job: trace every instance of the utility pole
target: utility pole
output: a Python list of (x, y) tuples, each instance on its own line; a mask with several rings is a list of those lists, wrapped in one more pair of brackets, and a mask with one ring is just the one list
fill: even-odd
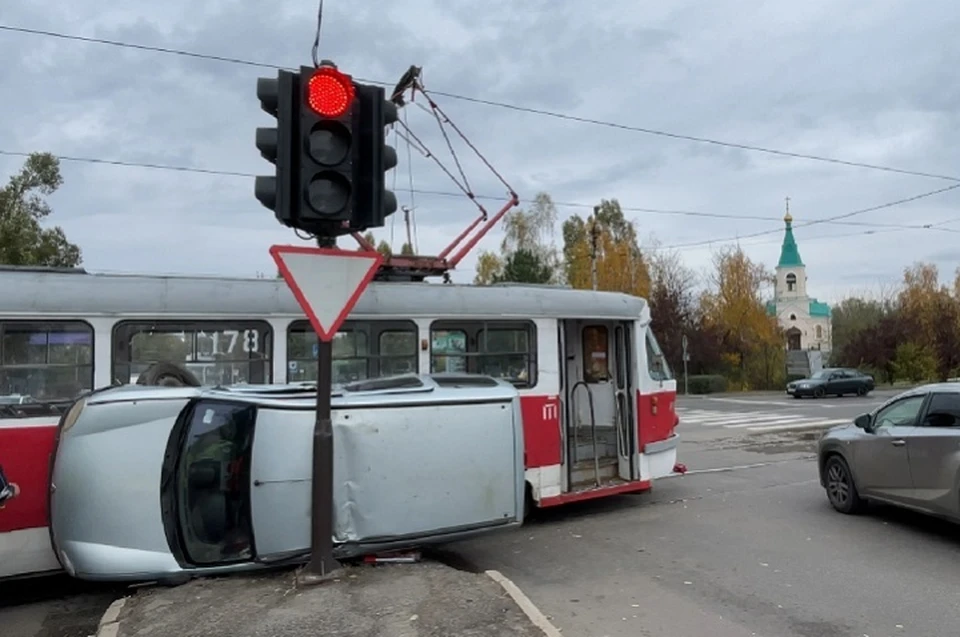
[(599, 211), (599, 206), (594, 206), (594, 214), (590, 221), (591, 259), (591, 270), (592, 288), (595, 292), (598, 288), (598, 281), (597, 260), (599, 229), (596, 216)]

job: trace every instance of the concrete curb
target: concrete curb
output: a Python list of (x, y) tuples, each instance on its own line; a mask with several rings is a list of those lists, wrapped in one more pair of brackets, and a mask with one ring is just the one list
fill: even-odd
[(550, 622), (547, 618), (523, 592), (508, 578), (496, 570), (486, 570), (485, 574), (499, 584), (510, 596), (531, 621), (535, 625), (548, 637), (562, 637), (560, 630)]
[(124, 597), (113, 602), (107, 609), (102, 616), (96, 633), (96, 637), (116, 637), (119, 629), (119, 615), (128, 598)]

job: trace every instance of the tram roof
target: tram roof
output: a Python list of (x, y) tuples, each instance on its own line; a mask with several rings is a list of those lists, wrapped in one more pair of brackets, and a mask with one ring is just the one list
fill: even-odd
[[(80, 270), (17, 268), (0, 268), (0, 314), (36, 317), (46, 315), (90, 316), (132, 315), (148, 316), (181, 315), (188, 316), (253, 317), (283, 315), (302, 317), (303, 313), (284, 280), (216, 277), (127, 274), (94, 274)], [(370, 284), (351, 313), (351, 318), (386, 316), (393, 317), (458, 317), (465, 316), (511, 318), (640, 318), (647, 306), (645, 299), (621, 293), (580, 290), (556, 286), (508, 284), (486, 286), (451, 284), (376, 282)]]

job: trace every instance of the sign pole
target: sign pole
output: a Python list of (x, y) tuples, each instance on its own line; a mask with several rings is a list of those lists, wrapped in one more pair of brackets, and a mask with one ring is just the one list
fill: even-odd
[(316, 407), (312, 444), (312, 461), (310, 558), (300, 577), (304, 584), (324, 582), (341, 566), (333, 554), (335, 515), (334, 478), (335, 444), (332, 417), (333, 364), (333, 341), (340, 327), (381, 265), (383, 257), (375, 251), (354, 252), (337, 249), (333, 237), (318, 238), (319, 248), (275, 245), (269, 248), (281, 274), (317, 334), (317, 358)]
[[(316, 399), (316, 411), (314, 427), (312, 456), (311, 559), (304, 571), (309, 577), (322, 578), (341, 567), (333, 556), (333, 473), (334, 457), (331, 401), (333, 372), (332, 339), (326, 339), (318, 332)], [(319, 248), (336, 248), (336, 238), (320, 236), (316, 240)]]
[(311, 558), (304, 572), (309, 576), (322, 578), (341, 567), (333, 556), (333, 470), (334, 458), (331, 404), (332, 384), (332, 342), (319, 338), (318, 334), (318, 368), (316, 389), (317, 393), (316, 410), (313, 439), (311, 552)]

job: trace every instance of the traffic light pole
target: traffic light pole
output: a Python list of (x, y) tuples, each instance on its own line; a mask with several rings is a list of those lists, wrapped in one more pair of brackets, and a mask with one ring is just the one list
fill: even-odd
[[(311, 557), (303, 573), (303, 583), (312, 583), (325, 580), (333, 572), (340, 568), (340, 564), (333, 556), (333, 524), (334, 502), (333, 496), (334, 450), (331, 401), (333, 381), (332, 374), (332, 341), (320, 339), (318, 335), (316, 412), (313, 439), (311, 539)], [(334, 238), (319, 237), (317, 241), (320, 248), (337, 246)]]

